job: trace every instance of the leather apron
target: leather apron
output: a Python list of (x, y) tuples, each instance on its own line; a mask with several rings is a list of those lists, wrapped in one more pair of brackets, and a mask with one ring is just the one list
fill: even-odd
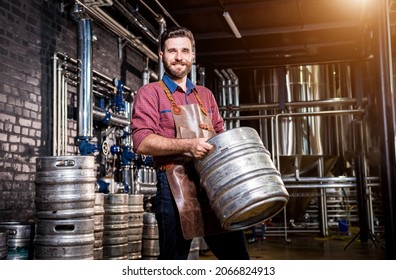
[[(192, 239), (196, 237), (224, 232), (215, 214), (209, 205), (209, 201), (204, 190), (200, 187), (199, 178), (194, 166), (194, 161), (192, 157), (187, 155), (183, 155), (171, 160), (172, 161), (163, 166), (165, 170), (170, 188), (178, 209), (182, 231), (185, 239)], [(195, 89), (194, 88), (193, 92), (199, 104), (179, 105), (176, 104), (171, 93), (162, 81), (159, 81), (171, 103), (171, 109), (175, 124), (176, 132), (176, 138), (192, 139), (193, 138), (210, 138), (216, 134), (207, 111), (204, 107)]]

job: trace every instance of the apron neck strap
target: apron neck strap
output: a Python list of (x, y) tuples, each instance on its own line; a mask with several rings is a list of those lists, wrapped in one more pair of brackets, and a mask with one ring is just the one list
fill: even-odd
[[(163, 81), (162, 80), (159, 82), (161, 86), (166, 94), (171, 104), (171, 110), (174, 114), (178, 115), (182, 113), (182, 110), (179, 105), (177, 105), (174, 99), (172, 94)], [(192, 90), (197, 100), (201, 110), (204, 115), (208, 116), (208, 112), (204, 106), (201, 99), (198, 94), (198, 93), (195, 88)]]

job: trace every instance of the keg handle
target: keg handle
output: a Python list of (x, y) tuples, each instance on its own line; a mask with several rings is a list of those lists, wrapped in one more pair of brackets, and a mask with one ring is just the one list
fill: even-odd
[(75, 226), (71, 224), (72, 225), (68, 225), (67, 224), (63, 225), (55, 225), (54, 230), (57, 231), (73, 231), (75, 230)]
[(70, 159), (68, 160), (60, 160), (56, 161), (55, 166), (58, 167), (68, 167), (72, 166), (72, 167), (76, 165), (75, 160)]
[(9, 235), (16, 235), (17, 233), (18, 232), (14, 229), (9, 229), (8, 232)]

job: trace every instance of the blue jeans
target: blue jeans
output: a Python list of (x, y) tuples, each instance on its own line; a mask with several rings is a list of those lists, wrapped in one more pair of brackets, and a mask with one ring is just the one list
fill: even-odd
[[(159, 233), (160, 254), (158, 259), (167, 260), (187, 260), (192, 240), (186, 240), (183, 236), (178, 213), (177, 207), (172, 195), (166, 175), (165, 171), (157, 171), (157, 190), (155, 204), (155, 210)], [(225, 260), (230, 260), (249, 259), (249, 255), (247, 250), (245, 236), (243, 231), (234, 231), (225, 233), (207, 236), (203, 238), (212, 252), (218, 259)]]

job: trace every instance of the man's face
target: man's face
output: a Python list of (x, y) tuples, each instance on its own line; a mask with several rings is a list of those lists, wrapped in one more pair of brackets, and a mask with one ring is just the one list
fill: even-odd
[(169, 76), (175, 80), (183, 79), (189, 73), (191, 69), (194, 56), (195, 55), (193, 51), (191, 42), (188, 38), (184, 37), (180, 37), (178, 38), (171, 38), (167, 40), (164, 45), (164, 51), (160, 52), (160, 56), (163, 62), (165, 71)]

